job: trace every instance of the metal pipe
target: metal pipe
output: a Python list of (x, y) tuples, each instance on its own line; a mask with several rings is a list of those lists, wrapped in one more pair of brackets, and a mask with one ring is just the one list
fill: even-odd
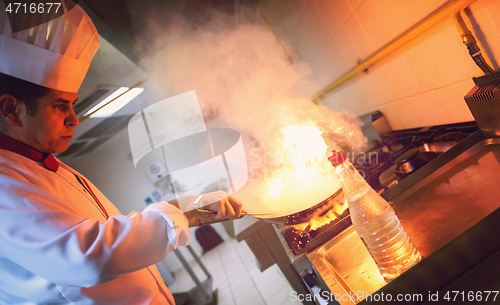
[(262, 5), (263, 0), (259, 0), (258, 6), (259, 10), (259, 12), (264, 22), (265, 22), (269, 29), (275, 37), (277, 41), (281, 47), (288, 61), (292, 64), (294, 64), (293, 58), (287, 50), (284, 44), (279, 37), (271, 23), (265, 14)]
[(195, 252), (190, 245), (186, 246), (186, 247), (189, 251), (192, 256), (198, 264), (207, 277), (207, 279), (211, 279), (212, 277), (211, 275), (196, 253)]
[(400, 47), (430, 28), (442, 20), (449, 17), (449, 16), (466, 8), (477, 0), (451, 0), (446, 3), (422, 20), (404, 32), (384, 46), (364, 60), (357, 62), (355, 67), (350, 70), (311, 98), (317, 104), (317, 100), (329, 92), (345, 83), (363, 72), (367, 72), (367, 70), (377, 62)]
[(474, 61), (481, 69), (485, 74), (489, 74), (495, 71), (487, 64), (487, 63), (481, 53), (481, 51), (477, 44), (475, 39), (471, 32), (468, 28), (463, 19), (460, 12), (453, 14), (452, 18), (456, 25), (462, 38), (464, 44), (466, 45), (469, 52)]
[[(204, 304), (208, 304), (212, 299), (212, 295), (211, 292), (208, 292), (205, 287), (202, 283), (198, 278), (188, 262), (187, 261), (182, 254), (179, 249), (174, 249), (174, 252), (177, 257), (194, 282), (200, 293), (205, 301)], [(192, 246), (188, 245), (188, 249)]]

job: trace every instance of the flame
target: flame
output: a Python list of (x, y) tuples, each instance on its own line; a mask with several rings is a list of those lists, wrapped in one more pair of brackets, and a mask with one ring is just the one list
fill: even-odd
[(287, 175), (284, 184), (283, 179), (276, 179), (269, 183), (269, 190), (268, 195), (274, 198), (278, 198), (282, 192), (282, 188), (286, 186), (285, 184), (298, 183), (302, 185), (309, 185), (316, 182), (321, 179), (324, 165), (325, 156), (328, 147), (325, 142), (322, 136), (322, 132), (318, 127), (312, 126), (306, 126), (292, 125), (282, 130), (284, 141), (282, 144), (287, 153), (288, 164), (293, 170), (291, 175)]
[(311, 219), (310, 222), (311, 227), (310, 228), (311, 231), (315, 230), (323, 226), (328, 224), (332, 221), (336, 219), (337, 217), (333, 211), (334, 210), (329, 210), (324, 216)]
[(315, 217), (311, 219), (310, 224), (311, 225), (310, 230), (315, 230), (323, 226), (328, 224), (332, 221), (336, 219), (337, 219), (337, 215), (341, 215), (348, 207), (347, 203), (343, 201), (335, 201), (332, 209), (331, 209), (324, 215), (319, 217)]

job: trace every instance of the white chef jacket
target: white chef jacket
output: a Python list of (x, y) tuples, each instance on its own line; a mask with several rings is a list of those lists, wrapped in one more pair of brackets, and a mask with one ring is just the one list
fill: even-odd
[[(166, 202), (152, 204), (141, 213), (134, 212), (126, 216), (121, 215), (117, 208), (91, 183), (83, 176), (57, 159), (59, 166), (56, 172), (49, 170), (42, 162), (38, 162), (11, 151), (0, 149), (0, 304), (134, 304), (174, 304), (174, 300), (154, 264), (161, 261), (178, 245), (189, 244), (187, 219), (178, 209)], [(86, 183), (89, 189), (77, 181), (75, 174)]]

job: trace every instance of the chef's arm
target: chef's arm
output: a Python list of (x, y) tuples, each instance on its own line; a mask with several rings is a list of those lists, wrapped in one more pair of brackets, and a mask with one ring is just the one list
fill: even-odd
[[(193, 227), (201, 225), (201, 224), (198, 218), (198, 213), (200, 213), (196, 210), (192, 210), (183, 213), (188, 220), (188, 225), (189, 227)], [(169, 203), (177, 208), (179, 208), (179, 205), (177, 199), (173, 199), (175, 200), (170, 200)]]
[(134, 212), (127, 216), (118, 215), (110, 217), (108, 221), (104, 222), (86, 217), (76, 210), (80, 202), (76, 201), (73, 208), (45, 190), (23, 180), (0, 175), (0, 216), (0, 259), (6, 259), (47, 280), (62, 285), (88, 287), (109, 281), (122, 274), (136, 271), (145, 268), (163, 260), (176, 246), (188, 244), (188, 222), (184, 214), (172, 205), (165, 202), (151, 204), (141, 213)]
[[(204, 224), (239, 218), (243, 212), (241, 203), (233, 197), (222, 191), (213, 192), (201, 195), (181, 197), (182, 206), (180, 208), (178, 200), (172, 200), (168, 202), (181, 210), (181, 211), (185, 211), (184, 214), (188, 220), (189, 227), (199, 226)], [(200, 212), (199, 208), (203, 208), (204, 212)]]

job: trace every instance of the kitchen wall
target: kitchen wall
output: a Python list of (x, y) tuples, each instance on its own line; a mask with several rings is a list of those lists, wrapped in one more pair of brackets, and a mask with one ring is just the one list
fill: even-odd
[[(347, 110), (359, 115), (375, 110), (380, 110), (386, 115), (393, 129), (400, 129), (475, 120), (462, 97), (473, 87), (472, 77), (484, 75), (470, 57), (451, 18), (448, 18), (387, 57), (371, 68), (367, 74), (361, 75), (329, 93), (320, 102), (335, 110)], [(279, 36), (288, 44), (295, 60), (304, 61), (311, 65), (313, 77), (324, 87), (355, 66), (357, 60), (364, 59), (446, 2), (441, 0), (264, 0), (263, 9)], [(483, 55), (496, 71), (500, 57), (500, 0), (477, 0), (462, 16), (478, 41)]]

